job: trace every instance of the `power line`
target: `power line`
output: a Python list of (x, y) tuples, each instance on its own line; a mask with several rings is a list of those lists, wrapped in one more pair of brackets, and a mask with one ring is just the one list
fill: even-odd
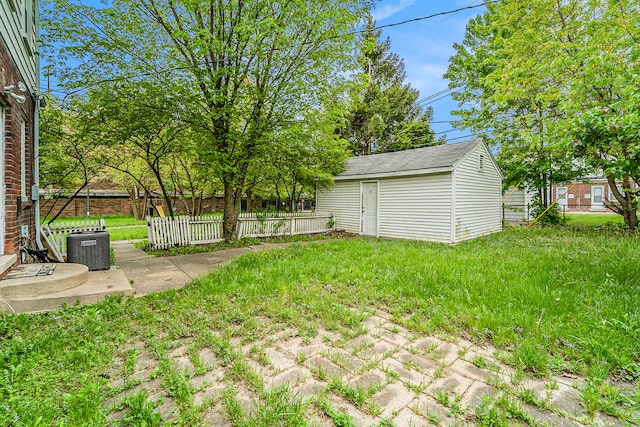
[[(478, 5), (471, 5), (451, 10), (440, 12), (425, 16), (410, 19), (394, 23), (376, 26), (375, 29), (389, 28), (404, 25), (410, 23), (431, 19), (436, 17), (454, 14), (462, 11), (484, 7), (489, 4), (500, 2), (502, 0), (490, 0)], [(132, 75), (115, 77), (98, 81), (84, 87), (68, 92), (65, 97), (74, 94), (81, 92), (91, 87), (106, 83), (114, 82), (148, 76), (162, 74), (173, 71), (185, 70), (198, 67), (196, 66), (182, 67), (170, 68)], [(427, 105), (449, 96), (449, 94), (436, 99), (431, 98), (451, 91), (454, 89), (444, 89), (434, 94), (430, 95), (418, 101), (418, 104), (427, 101), (432, 101), (423, 105)], [(333, 36), (329, 38), (336, 38), (352, 34), (358, 34), (367, 30), (363, 29), (352, 32)], [(217, 61), (218, 62), (224, 62), (227, 58)], [(90, 21), (93, 26), (97, 26), (94, 22)], [(101, 31), (104, 32), (101, 28), (97, 28)]]
[(419, 104), (420, 104), (433, 98), (443, 94), (447, 92), (453, 90), (451, 89), (447, 88), (427, 96), (415, 102)]
[(451, 96), (451, 93), (447, 93), (449, 94), (446, 94), (437, 98), (429, 100), (428, 102), (419, 103), (420, 106), (423, 107), (434, 103), (440, 100), (448, 97)]
[[(378, 26), (375, 28), (377, 29), (393, 27), (403, 25), (409, 23), (430, 19), (438, 16), (442, 16), (457, 13), (464, 10), (473, 9), (481, 7), (484, 7), (488, 4), (497, 3), (502, 0), (491, 0), (478, 5), (472, 5), (460, 8), (453, 10), (441, 12), (426, 16), (415, 18), (410, 19), (403, 21), (395, 23)], [(361, 30), (360, 32), (365, 30)]]

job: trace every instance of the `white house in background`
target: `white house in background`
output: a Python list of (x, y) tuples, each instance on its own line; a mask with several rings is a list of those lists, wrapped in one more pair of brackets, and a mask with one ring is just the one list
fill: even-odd
[(504, 192), (503, 207), (503, 220), (508, 223), (515, 224), (519, 224), (531, 220), (529, 211), (534, 197), (536, 193), (525, 189), (510, 187)]
[(334, 184), (328, 188), (319, 188), (317, 194), (317, 210), (334, 213), (337, 229), (368, 236), (398, 238), (453, 243), (500, 231), (502, 227), (502, 174), (491, 152), (482, 140), (473, 140), (465, 142), (350, 158), (347, 162), (345, 171), (334, 177)]

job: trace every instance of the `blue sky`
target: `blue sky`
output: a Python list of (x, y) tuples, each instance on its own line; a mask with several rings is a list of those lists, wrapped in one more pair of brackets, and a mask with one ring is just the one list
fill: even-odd
[[(420, 91), (420, 99), (447, 88), (449, 83), (442, 76), (446, 71), (450, 56), (454, 53), (453, 44), (463, 40), (466, 25), (469, 19), (483, 12), (485, 8), (475, 8), (389, 28), (383, 28), (383, 37), (391, 38), (391, 50), (404, 58), (408, 84)], [(386, 25), (478, 4), (482, 4), (482, 0), (449, 0), (445, 1), (429, 0), (380, 0), (373, 13), (378, 25)], [(456, 119), (449, 113), (458, 106), (447, 96), (430, 104), (434, 109), (434, 122), (431, 127), (438, 132), (446, 132), (448, 139), (457, 138), (468, 135), (468, 131), (451, 131), (449, 120)], [(86, 4), (94, 5), (99, 7), (103, 5), (101, 0), (84, 0)], [(52, 89), (56, 89), (56, 78), (51, 78)], [(43, 78), (41, 82), (43, 89), (47, 87), (47, 79)]]
[[(391, 41), (391, 50), (404, 59), (408, 83), (420, 91), (420, 99), (447, 88), (450, 83), (441, 76), (447, 71), (449, 59), (454, 53), (453, 44), (462, 42), (468, 20), (484, 12), (485, 8), (475, 8), (447, 15), (383, 29), (383, 37), (389, 37)], [(373, 15), (379, 25), (385, 25), (474, 5), (482, 4), (482, 0), (451, 0), (447, 1), (425, 0), (380, 0)], [(452, 110), (457, 108), (457, 104), (448, 96), (430, 104), (434, 110), (434, 122), (431, 127), (438, 132), (444, 132), (453, 128), (448, 121), (455, 118), (449, 114)], [(448, 139), (462, 137), (470, 132), (452, 131), (446, 132)], [(446, 123), (434, 123), (440, 121), (447, 121)], [(459, 139), (455, 143), (465, 139)]]

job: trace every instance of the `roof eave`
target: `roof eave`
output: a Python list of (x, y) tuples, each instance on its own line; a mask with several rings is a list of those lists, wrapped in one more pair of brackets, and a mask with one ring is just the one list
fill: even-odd
[(453, 166), (446, 166), (446, 167), (401, 171), (378, 173), (363, 174), (355, 175), (335, 176), (333, 181), (359, 180), (370, 179), (386, 178), (410, 176), (425, 175), (433, 174), (450, 172), (453, 170)]

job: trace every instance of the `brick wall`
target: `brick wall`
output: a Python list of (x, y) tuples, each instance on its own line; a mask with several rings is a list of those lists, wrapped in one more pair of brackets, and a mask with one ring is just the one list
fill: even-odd
[[(35, 219), (34, 208), (31, 198), (31, 187), (33, 183), (33, 173), (34, 115), (35, 103), (29, 93), (18, 93), (27, 97), (26, 103), (22, 104), (7, 94), (0, 93), (0, 102), (5, 112), (5, 119), (1, 130), (4, 135), (4, 162), (3, 169), (5, 189), (4, 200), (4, 212), (5, 216), (4, 231), (4, 254), (15, 254), (19, 252), (20, 238), (20, 225), (27, 225), (32, 239), (35, 233)], [(0, 37), (0, 89), (9, 85), (16, 85), (20, 81), (24, 81), (11, 57), (3, 40)], [(25, 124), (26, 168), (26, 185), (25, 192), (28, 200), (22, 201), (21, 168), (21, 122), (24, 118)]]
[(592, 204), (593, 199), (594, 187), (603, 187), (603, 200), (609, 200), (609, 184), (605, 181), (598, 181), (591, 183), (579, 183), (572, 187), (573, 184), (553, 185), (553, 198), (554, 200), (565, 191), (557, 192), (558, 187), (563, 187), (568, 191), (564, 201), (559, 202), (560, 207), (565, 207), (567, 212), (573, 212), (612, 213), (612, 211), (602, 206)]
[[(133, 215), (129, 197), (91, 197), (89, 205), (90, 216), (119, 215)], [(87, 212), (87, 201), (85, 197), (80, 196), (69, 203), (60, 215), (60, 217), (79, 217), (86, 216)], [(64, 198), (58, 199), (41, 199), (41, 215), (51, 217), (56, 214), (64, 206), (68, 199)]]
[[(130, 198), (126, 196), (115, 196), (103, 197), (91, 196), (89, 206), (91, 216), (120, 215), (133, 215)], [(71, 217), (86, 216), (87, 212), (87, 202), (86, 197), (81, 196), (71, 201), (67, 207), (66, 206), (59, 217)], [(41, 199), (41, 215), (52, 217), (61, 209), (69, 199), (61, 198), (56, 200), (52, 199)], [(224, 202), (223, 198), (216, 198), (214, 213), (223, 211)], [(175, 200), (174, 204), (177, 212), (183, 214), (187, 212), (184, 203)], [(153, 203), (162, 207), (165, 213), (167, 213), (167, 206), (163, 199), (154, 199)], [(211, 213), (212, 201), (205, 201), (205, 213)], [(157, 215), (156, 211), (153, 215)]]

